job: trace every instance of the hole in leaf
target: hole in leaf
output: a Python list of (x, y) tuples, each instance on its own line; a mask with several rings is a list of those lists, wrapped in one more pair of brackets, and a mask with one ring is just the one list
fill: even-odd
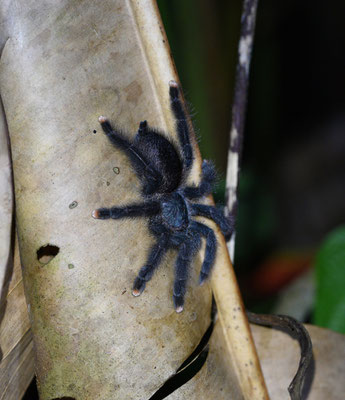
[(37, 258), (40, 263), (44, 265), (48, 264), (59, 252), (60, 248), (56, 246), (51, 244), (47, 244), (47, 245), (40, 247), (37, 251)]
[(61, 397), (52, 399), (53, 400), (77, 400), (73, 397), (69, 397), (63, 396), (65, 397)]

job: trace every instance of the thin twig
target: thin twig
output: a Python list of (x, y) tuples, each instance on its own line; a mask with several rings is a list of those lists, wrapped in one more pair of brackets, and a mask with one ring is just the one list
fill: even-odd
[[(254, 36), (257, 6), (259, 0), (244, 0), (243, 10), (241, 20), (241, 28), (238, 53), (238, 62), (237, 66), (234, 93), (234, 98), (232, 110), (232, 124), (230, 134), (230, 142), (228, 154), (228, 163), (226, 185), (226, 206), (227, 212), (235, 222), (237, 211), (237, 202), (238, 178), (243, 142), (243, 135), (245, 120), (250, 63)], [(231, 260), (234, 261), (235, 230), (228, 244), (229, 252)]]
[[(226, 211), (235, 225), (237, 214), (238, 184), (243, 142), (249, 75), (250, 63), (254, 36), (256, 15), (258, 0), (244, 0), (241, 24), (241, 29), (239, 45), (239, 55), (236, 73), (234, 96), (234, 100), (232, 110), (232, 124), (230, 134), (230, 143), (228, 155), (228, 162), (226, 186)], [(291, 335), (296, 335), (301, 348), (301, 357), (298, 370), (288, 389), (292, 400), (300, 400), (304, 380), (308, 368), (312, 359), (312, 345), (310, 337), (303, 325), (291, 317), (285, 316), (255, 314), (247, 311), (248, 318), (250, 322), (260, 325), (266, 325), (275, 327), (279, 327), (287, 331)], [(229, 253), (232, 261), (234, 260), (235, 230), (228, 244)]]

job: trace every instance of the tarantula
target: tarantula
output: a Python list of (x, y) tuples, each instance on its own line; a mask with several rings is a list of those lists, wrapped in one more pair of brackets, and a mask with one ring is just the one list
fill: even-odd
[(176, 121), (176, 126), (179, 142), (179, 147), (167, 139), (163, 133), (149, 127), (146, 120), (141, 122), (136, 136), (132, 141), (123, 133), (113, 128), (105, 117), (99, 117), (99, 121), (110, 142), (117, 148), (125, 152), (142, 184), (142, 190), (143, 202), (130, 204), (121, 207), (101, 208), (93, 211), (92, 216), (97, 219), (115, 219), (145, 217), (149, 218), (149, 229), (157, 240), (149, 252), (146, 263), (140, 270), (134, 282), (132, 293), (136, 297), (142, 293), (147, 283), (152, 277), (167, 250), (172, 247), (178, 249), (178, 254), (175, 266), (175, 279), (173, 289), (173, 300), (176, 311), (181, 312), (183, 307), (189, 268), (193, 258), (201, 246), (201, 236), (206, 239), (205, 257), (201, 269), (199, 283), (203, 284), (208, 277), (214, 264), (217, 246), (217, 241), (214, 231), (209, 227), (193, 219), (194, 216), (201, 216), (212, 219), (220, 228), (226, 239), (229, 239), (232, 233), (232, 224), (219, 209), (209, 205), (199, 204), (193, 201), (202, 199), (211, 192), (216, 175), (213, 163), (203, 160), (201, 182), (197, 185), (187, 185), (187, 179), (194, 161), (193, 150), (190, 140), (189, 126), (180, 97), (180, 91), (178, 85), (175, 81), (169, 81), (170, 104)]

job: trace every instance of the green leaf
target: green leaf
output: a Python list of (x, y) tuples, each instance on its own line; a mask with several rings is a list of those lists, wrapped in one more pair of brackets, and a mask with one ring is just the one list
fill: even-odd
[(318, 325), (332, 329), (341, 333), (345, 333), (345, 226), (341, 226), (334, 231), (328, 236), (318, 252), (316, 259), (316, 303), (314, 317), (314, 323)]

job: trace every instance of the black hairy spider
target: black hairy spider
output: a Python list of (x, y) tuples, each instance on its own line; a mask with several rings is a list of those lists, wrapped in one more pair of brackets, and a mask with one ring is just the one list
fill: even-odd
[(146, 120), (140, 123), (139, 130), (134, 140), (130, 140), (121, 132), (113, 128), (105, 117), (100, 117), (99, 121), (105, 133), (113, 145), (127, 154), (142, 184), (142, 194), (144, 201), (139, 203), (129, 204), (122, 207), (102, 208), (93, 211), (92, 216), (98, 219), (111, 219), (149, 217), (149, 228), (157, 240), (150, 250), (146, 263), (140, 270), (138, 275), (135, 279), (132, 292), (134, 296), (139, 296), (144, 289), (146, 284), (152, 277), (167, 250), (172, 247), (178, 249), (178, 254), (175, 266), (175, 278), (173, 290), (173, 300), (176, 311), (181, 312), (183, 307), (189, 268), (193, 258), (201, 246), (201, 236), (206, 239), (205, 257), (201, 269), (199, 283), (203, 284), (208, 277), (215, 261), (217, 242), (214, 231), (207, 226), (193, 219), (193, 216), (202, 216), (212, 219), (220, 228), (226, 239), (230, 238), (232, 231), (232, 225), (220, 210), (212, 206), (194, 203), (195, 200), (202, 199), (212, 191), (212, 185), (216, 176), (214, 166), (205, 159), (202, 164), (202, 176), (199, 185), (187, 186), (186, 181), (194, 160), (188, 124), (181, 101), (178, 84), (174, 81), (169, 81), (169, 89), (171, 107), (176, 120), (176, 128), (180, 146), (180, 150), (161, 133), (148, 127)]

